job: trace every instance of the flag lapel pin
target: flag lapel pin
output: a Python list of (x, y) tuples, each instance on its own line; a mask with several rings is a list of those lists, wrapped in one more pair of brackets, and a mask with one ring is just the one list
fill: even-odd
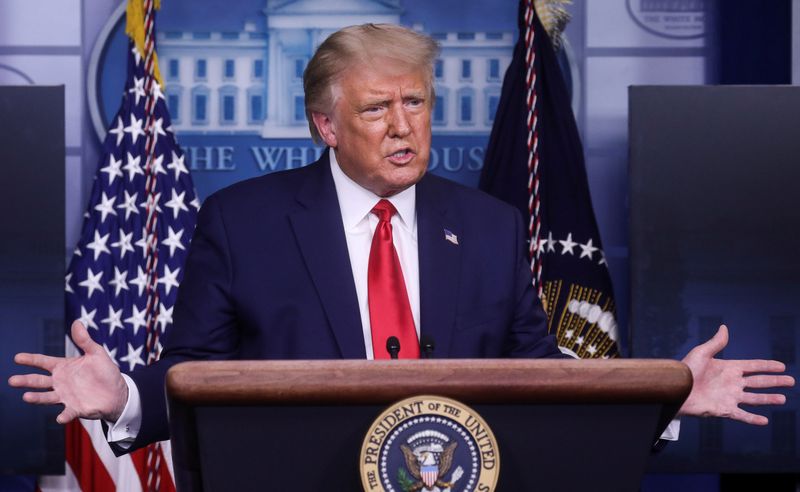
[(455, 245), (458, 245), (458, 239), (456, 234), (447, 229), (444, 229), (444, 239)]

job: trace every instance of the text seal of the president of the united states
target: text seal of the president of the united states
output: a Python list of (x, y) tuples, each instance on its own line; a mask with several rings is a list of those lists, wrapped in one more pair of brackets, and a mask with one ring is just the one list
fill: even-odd
[(405, 492), (447, 492), (468, 491), (489, 492), (495, 489), (499, 473), (500, 459), (497, 441), (485, 421), (472, 409), (454, 400), (437, 396), (417, 396), (400, 401), (387, 408), (371, 425), (363, 443), (360, 458), (360, 468), (363, 487), (366, 491)]

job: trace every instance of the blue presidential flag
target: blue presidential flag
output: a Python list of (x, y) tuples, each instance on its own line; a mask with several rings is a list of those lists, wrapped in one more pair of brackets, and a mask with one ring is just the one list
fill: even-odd
[[(538, 17), (533, 4), (547, 8), (548, 3), (523, 0), (520, 5), (519, 26), (520, 32), (511, 64), (506, 72), (497, 114), (491, 136), (480, 181), (481, 189), (516, 206), (525, 217), (529, 235), (529, 257), (536, 288), (548, 317), (550, 331), (556, 334), (562, 350), (584, 358), (618, 356), (616, 313), (610, 277), (591, 202), (581, 143), (567, 91), (550, 37)], [(543, 16), (556, 29), (563, 25), (564, 13), (556, 7)]]

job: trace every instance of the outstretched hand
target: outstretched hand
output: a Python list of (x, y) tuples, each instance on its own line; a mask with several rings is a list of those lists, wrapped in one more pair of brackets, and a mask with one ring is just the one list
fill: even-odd
[(754, 425), (768, 425), (767, 417), (743, 410), (739, 405), (780, 405), (785, 403), (786, 398), (783, 394), (746, 392), (747, 388), (768, 389), (794, 386), (795, 382), (793, 376), (773, 374), (785, 372), (785, 365), (779, 361), (769, 360), (726, 360), (713, 358), (728, 344), (728, 328), (722, 324), (714, 337), (691, 350), (682, 361), (690, 368), (694, 379), (692, 391), (677, 414), (682, 415), (724, 417)]
[(87, 330), (79, 321), (74, 321), (71, 327), (72, 340), (85, 354), (81, 356), (69, 358), (48, 356), (40, 354), (19, 353), (14, 357), (15, 363), (47, 371), (49, 375), (36, 374), (16, 375), (9, 378), (9, 384), (13, 387), (26, 388), (45, 391), (28, 391), (23, 394), (23, 401), (34, 404), (63, 404), (65, 408), (56, 419), (58, 423), (65, 424), (76, 418), (103, 419), (114, 422), (119, 418), (125, 406), (128, 395), (127, 386), (118, 368), (103, 348), (92, 340)]

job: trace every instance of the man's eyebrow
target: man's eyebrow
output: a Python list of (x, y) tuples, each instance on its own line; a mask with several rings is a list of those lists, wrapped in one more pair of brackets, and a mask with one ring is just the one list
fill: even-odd
[(425, 99), (426, 97), (426, 92), (423, 90), (415, 91), (410, 91), (406, 93), (403, 95), (403, 99)]

